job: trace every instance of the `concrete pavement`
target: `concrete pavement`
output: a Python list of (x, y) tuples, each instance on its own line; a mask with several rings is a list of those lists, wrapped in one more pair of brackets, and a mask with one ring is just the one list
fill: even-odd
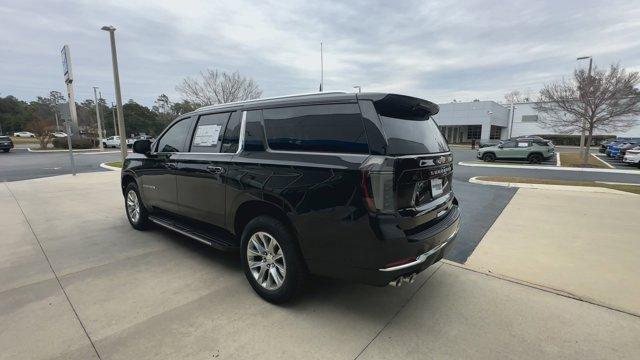
[(216, 251), (160, 228), (141, 233), (130, 228), (126, 220), (116, 171), (3, 183), (0, 190), (0, 230), (0, 350), (0, 359), (92, 359), (122, 359), (231, 358), (292, 359), (465, 358), (568, 358), (635, 358), (640, 351), (640, 318), (634, 316), (440, 262), (418, 277), (414, 284), (397, 288), (379, 288), (349, 284), (326, 279), (312, 279), (302, 297), (292, 304), (277, 306), (266, 303), (253, 293), (240, 269), (238, 255)]
[(583, 299), (635, 314), (640, 315), (640, 227), (636, 214), (640, 213), (640, 196), (627, 193), (611, 193), (530, 189), (523, 188), (519, 190), (487, 233), (466, 263), (470, 267), (566, 292)]

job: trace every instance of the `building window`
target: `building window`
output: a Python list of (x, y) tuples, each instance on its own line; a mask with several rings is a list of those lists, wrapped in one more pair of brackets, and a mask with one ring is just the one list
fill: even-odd
[(538, 120), (538, 116), (537, 114), (535, 115), (522, 115), (521, 121), (524, 122), (537, 122)]
[(490, 131), (490, 139), (493, 140), (499, 140), (501, 137), (501, 127), (500, 127), (493, 125), (492, 124)]
[(481, 126), (479, 125), (475, 126), (468, 126), (467, 129), (467, 139), (469, 140), (476, 139), (480, 139), (481, 133)]

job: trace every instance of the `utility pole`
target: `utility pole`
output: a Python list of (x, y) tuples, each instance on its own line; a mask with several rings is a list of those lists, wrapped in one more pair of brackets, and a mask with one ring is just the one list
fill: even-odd
[(353, 88), (358, 89), (358, 93), (361, 93), (361, 86), (357, 85), (355, 86), (353, 86)]
[[(586, 123), (586, 119), (583, 119), (582, 123), (582, 127), (580, 141), (580, 152), (583, 164), (587, 163), (588, 156), (587, 149), (585, 142)], [(587, 96), (590, 96), (591, 86), (592, 56), (586, 56), (577, 58), (577, 60), (584, 60), (589, 59), (588, 77), (588, 83)], [(585, 103), (585, 107), (587, 106)]]
[(115, 40), (115, 34), (116, 28), (112, 26), (104, 26), (100, 29), (109, 32), (110, 38), (111, 51), (112, 59), (114, 82), (117, 111), (117, 117), (119, 128), (120, 146), (122, 162), (123, 160), (123, 163), (127, 155), (126, 133), (125, 129), (122, 104), (119, 75), (117, 59), (117, 54)]
[(321, 68), (321, 77), (320, 88), (320, 92), (323, 92), (324, 87), (323, 84), (323, 44), (321, 41), (320, 46), (321, 54), (320, 52)]
[(97, 92), (98, 87), (94, 87), (93, 86), (96, 111), (97, 125), (98, 129), (98, 133), (99, 147), (100, 151), (104, 150), (103, 146), (102, 135), (102, 129), (100, 115), (99, 103), (98, 99)]

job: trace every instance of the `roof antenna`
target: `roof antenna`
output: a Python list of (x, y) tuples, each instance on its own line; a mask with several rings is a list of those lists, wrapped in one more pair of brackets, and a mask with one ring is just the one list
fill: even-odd
[(323, 92), (323, 44), (321, 40), (320, 45), (320, 51), (321, 69), (321, 79), (320, 83), (319, 92)]

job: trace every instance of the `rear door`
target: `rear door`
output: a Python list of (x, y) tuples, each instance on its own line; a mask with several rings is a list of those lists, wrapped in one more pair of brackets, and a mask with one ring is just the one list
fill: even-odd
[(162, 135), (154, 145), (152, 151), (145, 161), (145, 167), (137, 172), (141, 181), (144, 201), (149, 205), (160, 209), (172, 212), (178, 212), (176, 176), (177, 164), (176, 156), (185, 150), (185, 144), (187, 136), (192, 124), (192, 119), (189, 117), (174, 122)]
[(503, 159), (508, 159), (516, 157), (517, 149), (516, 150), (517, 145), (517, 141), (507, 141), (502, 144), (502, 146), (496, 152), (496, 158)]
[(230, 124), (230, 133), (240, 126), (241, 111), (228, 112), (199, 115), (189, 142), (189, 151), (178, 155), (177, 184), (177, 198), (181, 214), (191, 218), (221, 227), (225, 226), (225, 181), (234, 152), (223, 152), (228, 150), (222, 148), (223, 138), (229, 119), (233, 118)]
[(522, 159), (526, 159), (529, 154), (532, 150), (532, 142), (527, 140), (523, 141), (517, 141), (513, 152), (512, 155), (513, 158)]

